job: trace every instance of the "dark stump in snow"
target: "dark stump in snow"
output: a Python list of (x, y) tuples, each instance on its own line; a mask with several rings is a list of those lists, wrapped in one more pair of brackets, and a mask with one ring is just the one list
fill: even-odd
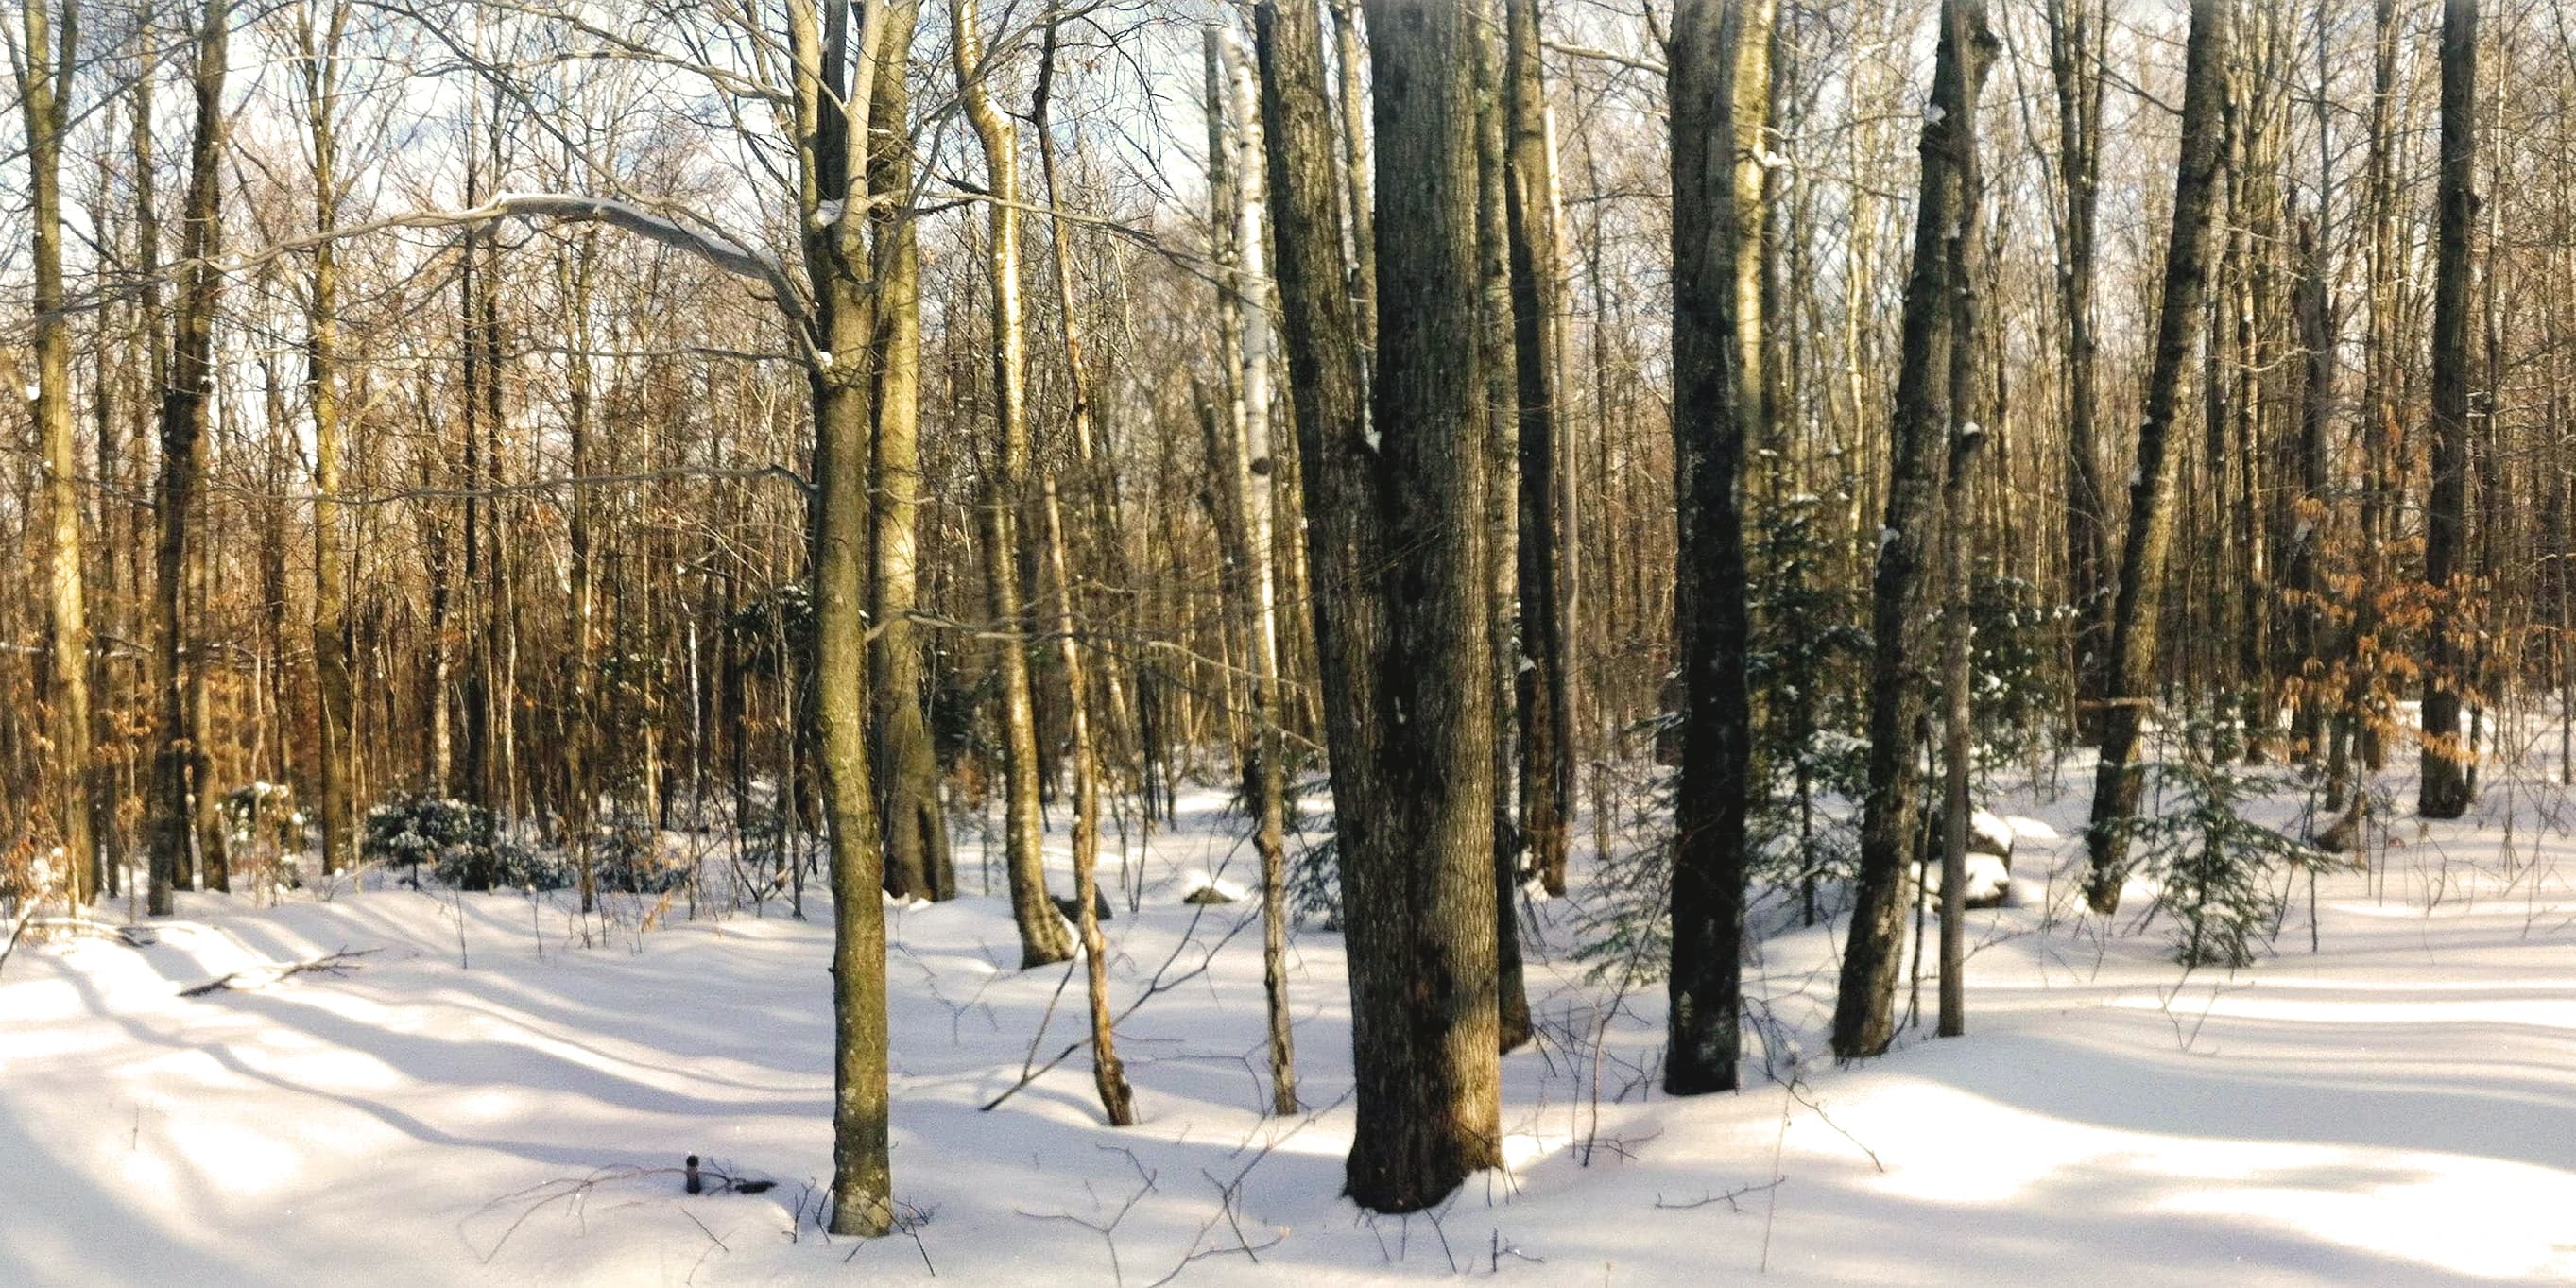
[[(1076, 898), (1069, 896), (1050, 896), (1050, 900), (1068, 922), (1079, 924), (1080, 906)], [(1112, 918), (1111, 907), (1102, 890), (1094, 888), (1094, 908), (1097, 919), (1101, 922), (1109, 922)]]

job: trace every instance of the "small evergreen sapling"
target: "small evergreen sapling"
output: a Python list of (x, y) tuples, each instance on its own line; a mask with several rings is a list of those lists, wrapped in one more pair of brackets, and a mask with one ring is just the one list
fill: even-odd
[(2291, 837), (2245, 817), (2245, 806), (2282, 788), (2279, 776), (2237, 762), (2229, 732), (2198, 727), (2185, 730), (2175, 756), (2154, 766), (2159, 810), (2134, 821), (2139, 860), (2163, 883), (2157, 906), (2175, 917), (2174, 958), (2185, 967), (2222, 966), (2231, 969), (2248, 966), (2268, 944), (2282, 909), (2269, 877), (2275, 867), (2313, 858), (2312, 851)]

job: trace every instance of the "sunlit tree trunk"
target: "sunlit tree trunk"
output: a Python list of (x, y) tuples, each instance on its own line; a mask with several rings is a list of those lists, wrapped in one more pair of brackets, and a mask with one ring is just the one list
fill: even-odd
[(1027, 650), (1018, 518), (1029, 492), (1031, 445), (1027, 417), (1027, 361), (1021, 259), (1021, 196), (1017, 128), (991, 102), (977, 0), (950, 0), (954, 60), (962, 107), (982, 147), (991, 197), (986, 266), (992, 295), (997, 449), (991, 455), (983, 499), (989, 602), (994, 628), (1005, 636), (996, 649), (1006, 797), (1006, 866), (1025, 968), (1070, 959), (1075, 947), (1047, 894), (1044, 869), (1041, 781), (1035, 700)]
[(2230, 45), (2231, 14), (2218, 0), (2194, 0), (2188, 41), (2182, 138), (2153, 363), (2146, 389), (2113, 622), (2110, 686), (2088, 832), (2088, 903), (2096, 912), (2116, 912), (2126, 871), (2130, 821), (2137, 811), (2146, 775), (2139, 748), (2153, 697), (2163, 588), (2173, 528), (2172, 501), (2179, 454), (2170, 448), (2183, 375), (2200, 335), (2210, 240), (2210, 218), (2217, 171), (2226, 152), (2222, 99)]

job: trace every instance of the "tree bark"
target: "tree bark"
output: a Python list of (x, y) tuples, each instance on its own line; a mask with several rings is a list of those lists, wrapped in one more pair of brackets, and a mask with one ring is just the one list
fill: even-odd
[[(947, 822), (940, 795), (940, 769), (924, 705), (923, 647), (910, 617), (919, 604), (919, 526), (924, 490), (919, 441), (920, 343), (920, 254), (911, 206), (914, 174), (910, 93), (897, 56), (876, 81), (871, 115), (879, 130), (870, 154), (870, 190), (885, 203), (872, 209), (879, 263), (873, 454), (876, 500), (871, 579), (878, 781), (883, 805), (888, 890), (901, 897), (954, 898), (958, 892)], [(886, 49), (909, 51), (918, 24), (919, 0), (905, 0), (887, 7)]]
[(1942, 489), (1954, 416), (1954, 348), (1967, 343), (1957, 330), (1956, 295), (1972, 286), (1965, 278), (1968, 215), (1972, 215), (1976, 111), (1994, 47), (1981, 0), (1944, 0), (1932, 96), (1918, 145), (1923, 165), (1913, 264), (1904, 294), (1903, 351), (1894, 412), (1891, 475), (1874, 576), (1870, 735), (1858, 874), (1833, 1023), (1832, 1049), (1843, 1060), (1883, 1053), (1895, 1034), (1894, 1000), (1909, 892), (1908, 868), (1919, 853), (1920, 753), (1927, 736), (1924, 700), (1931, 660), (1921, 637), (1937, 586), (1938, 539), (1944, 523), (1967, 520), (1942, 514)]
[(835, 1234), (876, 1237), (892, 1230), (882, 854), (867, 744), (867, 545), (872, 529), (869, 465), (873, 265), (863, 238), (870, 114), (876, 77), (903, 75), (903, 56), (880, 61), (886, 13), (870, 6), (853, 33), (847, 8), (827, 5), (819, 30), (815, 10), (799, 0), (787, 7), (799, 140), (798, 211), (815, 314), (817, 362), (811, 367), (815, 438), (810, 520), (814, 623), (812, 669), (834, 900), (834, 1176), (829, 1225)]
[[(1378, 153), (1378, 371), (1374, 443), (1362, 409), (1357, 337), (1337, 216), (1319, 31), (1311, 8), (1272, 0), (1259, 6), (1280, 286), (1303, 459), (1350, 955), (1358, 1127), (1346, 1169), (1346, 1193), (1372, 1211), (1409, 1212), (1441, 1202), (1473, 1171), (1499, 1162), (1499, 1062), (1494, 987), (1490, 735), (1481, 524), (1484, 419), (1475, 353), (1476, 313), (1473, 38), (1462, 11), (1393, 1), (1369, 7)], [(1400, 569), (1383, 556), (1405, 550)]]
[(2109, 489), (2102, 478), (2100, 437), (2096, 427), (2098, 347), (2094, 326), (2101, 99), (2107, 68), (2100, 49), (2102, 16), (2095, 0), (2048, 0), (2049, 58), (2061, 129), (2058, 168), (2063, 200), (2057, 269), (2066, 369), (2065, 528), (2069, 599), (2075, 611), (2076, 728), (2081, 736), (2098, 737), (2105, 699), (2113, 595)]
[[(348, 575), (342, 535), (341, 472), (344, 448), (337, 372), (338, 276), (336, 245), (324, 239), (314, 249), (307, 304), (307, 398), (313, 425), (314, 559), (312, 629), (317, 685), (316, 806), (323, 872), (343, 872), (355, 863), (356, 841), (351, 775), (353, 695), (345, 589)], [(306, 4), (296, 11), (306, 121), (314, 168), (313, 211), (317, 236), (336, 229), (341, 195), (337, 143), (340, 50), (351, 8), (345, 0)]]
[(2182, 138), (2153, 364), (2146, 390), (2113, 622), (2111, 682), (2088, 832), (2088, 904), (2099, 913), (2116, 912), (2127, 865), (2128, 832), (2138, 807), (2146, 774), (2138, 752), (2154, 689), (2162, 591), (2173, 527), (2171, 503), (2178, 454), (2169, 450), (2169, 437), (2177, 413), (2181, 380), (2199, 336), (2207, 269), (2210, 218), (2215, 176), (2226, 150), (2222, 115), (2231, 21), (2227, 7), (2215, 0), (2193, 0), (2188, 41)]
[(1759, 146), (1767, 104), (1769, 1), (1689, 0), (1675, 9), (1669, 68), (1674, 206), (1673, 424), (1679, 573), (1675, 601), (1682, 681), (1682, 760), (1675, 788), (1669, 1036), (1663, 1082), (1668, 1094), (1689, 1095), (1735, 1088), (1741, 1044), (1741, 979), (1748, 817), (1756, 791), (1746, 657), (1750, 631), (1742, 505), (1747, 444), (1767, 432), (1748, 384), (1742, 335), (1762, 324), (1740, 287), (1747, 251), (1741, 157), (1748, 141)]
[(156, 752), (150, 808), (150, 881), (146, 903), (151, 916), (174, 912), (174, 887), (189, 875), (195, 798), (203, 789), (204, 759), (195, 724), (194, 688), (202, 683), (202, 658), (190, 659), (188, 624), (183, 608), (193, 578), (189, 531), (204, 467), (207, 413), (214, 386), (213, 321), (222, 279), (212, 259), (220, 252), (220, 153), (225, 130), (223, 103), (230, 17), (228, 0), (207, 0), (199, 35), (194, 80), (196, 122), (190, 152), (190, 182), (182, 227), (182, 259), (169, 381), (161, 396), (161, 481), (156, 497), (157, 557), (153, 683), (157, 701)]
[(1489, 747), (1496, 789), (1492, 803), (1496, 899), (1497, 1009), (1502, 1049), (1507, 1052), (1527, 1042), (1531, 1029), (1520, 950), (1517, 908), (1526, 851), (1515, 814), (1521, 604), (1516, 551), (1522, 546), (1520, 404), (1513, 293), (1507, 106), (1504, 85), (1504, 0), (1476, 0), (1478, 329), (1490, 466), (1483, 518), (1492, 553), (1487, 594), (1494, 736)]
[(1264, 922), (1264, 977), (1274, 1114), (1288, 1116), (1299, 1111), (1288, 999), (1284, 741), (1282, 737), (1281, 654), (1274, 547), (1276, 459), (1272, 444), (1270, 280), (1266, 246), (1268, 213), (1266, 146), (1254, 70), (1230, 31), (1212, 27), (1228, 89), (1237, 226), (1233, 302), (1239, 313), (1241, 408), (1230, 458), (1238, 549), (1227, 556), (1236, 581), (1231, 593), (1245, 615), (1251, 660), (1256, 751), (1253, 841), (1260, 860)]
[(78, 29), (77, 0), (63, 0), (59, 37), (48, 15), (49, 0), (27, 0), (22, 7), (24, 43), (19, 57), (19, 89), (31, 174), (34, 346), (37, 370), (33, 410), (43, 455), (43, 483), (49, 556), (47, 610), (54, 824), (67, 876), (66, 895), (75, 908), (88, 905), (98, 893), (100, 863), (93, 826), (97, 813), (92, 776), (89, 632), (84, 578), (81, 501), (71, 403), (70, 341), (63, 274), (60, 153), (69, 114), (66, 101), (76, 65)]
[(2475, 217), (2474, 175), (2478, 6), (2475, 0), (2446, 0), (2441, 40), (2439, 208), (2431, 363), (2432, 397), (2431, 484), (2425, 519), (2425, 578), (2432, 615), (2424, 676), (2418, 812), (2426, 818), (2451, 819), (2464, 815), (2472, 799), (2471, 748), (2458, 737), (2463, 689), (2473, 678), (2458, 634), (2473, 627), (2465, 604), (2452, 585), (2465, 536), (2471, 382), (2469, 342), (2472, 221)]
[(990, 606), (995, 628), (1005, 636), (995, 651), (1002, 682), (1001, 708), (1006, 796), (1006, 867), (1022, 948), (1022, 969), (1068, 960), (1075, 948), (1046, 892), (1043, 849), (1042, 784), (1034, 693), (1027, 650), (1018, 517), (1028, 495), (1031, 452), (1026, 406), (1026, 333), (1021, 276), (1021, 196), (1016, 129), (991, 101), (977, 0), (950, 0), (954, 61), (962, 105), (982, 148), (991, 193), (987, 271), (993, 298), (995, 415), (998, 445), (983, 489)]
[[(1565, 280), (1552, 194), (1554, 162), (1547, 123), (1538, 0), (1506, 0), (1508, 11), (1504, 95), (1507, 124), (1507, 215), (1518, 422), (1518, 505), (1517, 582), (1521, 611), (1516, 672), (1520, 837), (1532, 867), (1550, 894), (1564, 894), (1573, 795), (1571, 710), (1563, 611), (1567, 561), (1560, 480)], [(1768, 31), (1763, 29), (1754, 43), (1767, 47)], [(1767, 59), (1761, 79), (1767, 94)]]

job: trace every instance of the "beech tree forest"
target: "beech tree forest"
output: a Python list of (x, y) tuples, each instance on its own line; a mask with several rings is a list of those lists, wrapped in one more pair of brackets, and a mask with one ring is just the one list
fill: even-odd
[(1472, 1273), (1536, 1283), (2059, 1282), (2434, 1282), (2575, 1276), (2576, 1145), (2542, 1124), (2576, 1087), (2576, 537), (2576, 4), (2517, 0), (13, 0), (0, 160), (0, 1169), (0, 1281), (1359, 1283)]

